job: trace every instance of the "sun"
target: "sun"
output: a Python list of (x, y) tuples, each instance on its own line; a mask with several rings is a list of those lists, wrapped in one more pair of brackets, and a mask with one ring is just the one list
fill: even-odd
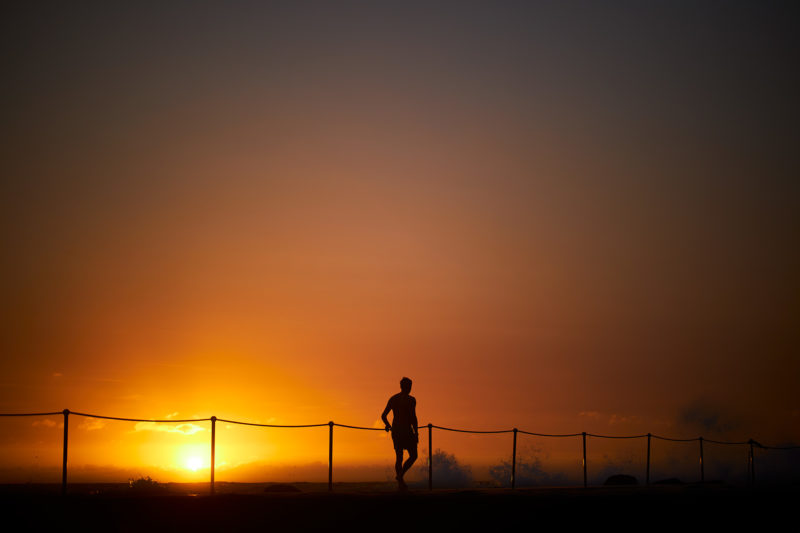
[(186, 458), (185, 463), (186, 468), (194, 472), (202, 468), (202, 459), (197, 456), (190, 456)]

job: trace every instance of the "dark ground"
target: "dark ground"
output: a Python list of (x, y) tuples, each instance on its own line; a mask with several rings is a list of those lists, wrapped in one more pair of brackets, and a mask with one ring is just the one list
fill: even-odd
[(151, 531), (328, 530), (332, 531), (465, 530), (525, 530), (546, 528), (554, 531), (582, 526), (581, 529), (647, 530), (749, 527), (761, 529), (794, 529), (800, 486), (766, 487), (751, 490), (716, 484), (655, 487), (543, 488), (456, 490), (413, 489), (407, 493), (394, 493), (387, 484), (337, 484), (330, 495), (323, 484), (270, 485), (221, 483), (214, 498), (207, 495), (208, 484), (171, 484), (160, 490), (136, 492), (124, 485), (70, 485), (70, 494), (61, 498), (58, 486), (34, 485), (0, 485), (4, 524), (19, 524), (8, 531)]

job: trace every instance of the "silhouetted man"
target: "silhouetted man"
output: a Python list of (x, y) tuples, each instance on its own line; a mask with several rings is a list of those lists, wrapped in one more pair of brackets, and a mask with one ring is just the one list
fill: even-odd
[[(400, 489), (405, 489), (406, 485), (403, 478), (405, 473), (409, 470), (417, 458), (418, 434), (418, 422), (415, 409), (417, 400), (410, 395), (412, 380), (404, 376), (400, 382), (401, 392), (392, 396), (389, 400), (386, 407), (381, 416), (385, 424), (386, 432), (391, 431), (396, 457), (396, 462), (395, 466), (396, 476)], [(409, 457), (403, 464), (403, 450), (408, 450)], [(387, 416), (390, 411), (394, 412), (392, 424), (388, 421)]]

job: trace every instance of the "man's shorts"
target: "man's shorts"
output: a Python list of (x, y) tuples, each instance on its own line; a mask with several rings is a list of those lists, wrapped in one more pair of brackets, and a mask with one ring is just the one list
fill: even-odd
[(416, 451), (418, 444), (418, 439), (414, 434), (409, 432), (404, 434), (399, 434), (392, 433), (392, 437), (395, 451), (407, 450), (412, 451), (412, 450)]

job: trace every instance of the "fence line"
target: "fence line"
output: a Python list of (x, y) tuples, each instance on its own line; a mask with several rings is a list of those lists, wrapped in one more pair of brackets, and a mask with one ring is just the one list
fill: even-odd
[(342, 427), (344, 428), (360, 430), (377, 431), (384, 431), (384, 429), (382, 428), (366, 427), (347, 425), (343, 424), (334, 423), (334, 426), (338, 427)]
[(479, 434), (493, 434), (510, 433), (514, 431), (513, 429), (505, 430), (482, 431), (474, 430), (470, 430), (456, 429), (444, 427), (440, 426), (432, 425), (433, 428), (439, 429), (452, 432), (468, 433)]
[(0, 416), (7, 417), (16, 417), (37, 416), (50, 416), (63, 414), (61, 410), (56, 412), (36, 413), (0, 413)]
[(219, 419), (218, 417), (217, 421), (229, 423), (242, 425), (262, 427), (277, 428), (300, 428), (319, 427), (328, 426), (328, 423), (320, 424), (292, 425), (282, 425), (266, 424), (237, 421), (225, 419)]
[(652, 435), (652, 437), (657, 439), (676, 442), (688, 442), (695, 441), (699, 439), (699, 437), (685, 439), (681, 439), (665, 437), (656, 435)]
[(72, 411), (69, 411), (70, 414), (91, 418), (114, 420), (120, 421), (141, 422), (164, 423), (183, 423), (194, 422), (209, 421), (214, 417), (190, 419), (140, 419), (132, 418), (116, 417), (84, 413)]
[(728, 441), (720, 441), (708, 439), (704, 439), (704, 442), (715, 443), (713, 444), (730, 445), (742, 445), (749, 444), (749, 441), (740, 441), (736, 442)]
[(612, 439), (630, 439), (643, 438), (647, 437), (647, 434), (628, 436), (613, 436), (601, 435), (586, 433), (587, 436), (599, 438)]
[(530, 432), (521, 430), (517, 430), (521, 433), (534, 436), (549, 437), (574, 437), (581, 436), (583, 433), (563, 434), (549, 434)]
[[(704, 457), (703, 442), (724, 445), (745, 445), (749, 446), (747, 461), (747, 477), (749, 486), (753, 487), (755, 483), (754, 447), (769, 450), (800, 450), (800, 446), (766, 446), (752, 439), (745, 441), (722, 441), (706, 439), (700, 437), (681, 439), (660, 436), (649, 433), (640, 435), (621, 436), (601, 435), (584, 432), (568, 434), (548, 434), (525, 431), (516, 428), (490, 431), (449, 428), (429, 423), (418, 428), (428, 430), (428, 488), (433, 489), (433, 457), (432, 436), (434, 428), (446, 431), (475, 434), (496, 434), (513, 433), (512, 454), (511, 489), (516, 487), (516, 465), (517, 437), (518, 433), (534, 436), (559, 438), (582, 437), (582, 462), (584, 487), (588, 487), (587, 469), (587, 437), (610, 439), (647, 439), (646, 486), (650, 484), (651, 438), (675, 442), (699, 442), (699, 462), (701, 482), (704, 482)], [(89, 418), (134, 422), (169, 423), (211, 422), (210, 475), (210, 495), (215, 493), (216, 422), (271, 428), (298, 428), (329, 427), (328, 466), (328, 490), (333, 491), (333, 427), (359, 430), (376, 431), (386, 431), (382, 428), (356, 426), (331, 422), (320, 424), (288, 425), (267, 424), (223, 419), (213, 416), (205, 418), (185, 419), (145, 419), (107, 416), (71, 411), (65, 408), (64, 411), (37, 413), (0, 413), (0, 417), (18, 417), (63, 415), (64, 419), (62, 467), (62, 494), (66, 494), (67, 488), (68, 427), (70, 414)]]

